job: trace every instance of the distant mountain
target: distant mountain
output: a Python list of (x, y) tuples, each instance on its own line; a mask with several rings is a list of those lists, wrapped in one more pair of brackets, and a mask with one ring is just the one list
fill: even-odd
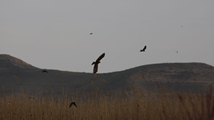
[(71, 94), (75, 92), (81, 91), (88, 92), (95, 90), (100, 89), (104, 91), (110, 91), (119, 90), (132, 87), (139, 88), (145, 90), (147, 89), (154, 90), (159, 87), (163, 87), (167, 89), (177, 90), (181, 90), (197, 92), (201, 92), (214, 82), (214, 67), (203, 63), (167, 63), (146, 65), (133, 68), (121, 71), (109, 73), (99, 74), (95, 75), (91, 73), (71, 72), (47, 69), (48, 73), (43, 73), (42, 70), (27, 63), (17, 58), (13, 57), (9, 55), (0, 55), (0, 94), (15, 94), (21, 91), (25, 91), (29, 93), (29, 94), (34, 93), (45, 95), (52, 94), (62, 94), (63, 90)]
[(0, 54), (0, 70), (16, 69), (36, 69), (36, 68), (29, 64), (19, 59), (9, 55), (5, 54)]

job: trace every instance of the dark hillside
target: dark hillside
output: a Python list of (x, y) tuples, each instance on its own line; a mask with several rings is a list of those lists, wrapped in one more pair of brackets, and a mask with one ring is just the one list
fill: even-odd
[(129, 87), (133, 86), (137, 88), (154, 90), (158, 87), (163, 87), (167, 89), (180, 90), (199, 92), (205, 88), (209, 85), (213, 84), (214, 78), (214, 67), (203, 63), (169, 63), (146, 65), (137, 67), (129, 69), (122, 71), (115, 72), (95, 75), (91, 73), (69, 72), (66, 71), (52, 70), (47, 69), (48, 73), (43, 73), (41, 69), (35, 67), (17, 58), (13, 57), (9, 55), (0, 55), (0, 94), (15, 94), (23, 90), (29, 93), (36, 93), (44, 95), (51, 94), (61, 94), (63, 89), (66, 91), (71, 93), (79, 91), (90, 92), (90, 91), (100, 89), (105, 91), (118, 90)]
[(36, 69), (36, 67), (34, 67), (31, 65), (27, 63), (26, 63), (23, 61), (19, 59), (6, 54), (0, 54), (0, 70), (15, 69)]

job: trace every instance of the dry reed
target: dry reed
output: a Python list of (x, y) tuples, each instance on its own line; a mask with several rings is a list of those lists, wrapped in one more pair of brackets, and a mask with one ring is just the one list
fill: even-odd
[[(2, 96), (0, 98), (0, 119), (3, 120), (69, 120), (123, 120), (182, 120), (202, 120), (200, 119), (209, 120), (214, 120), (214, 98), (212, 93), (212, 89), (206, 94), (183, 93), (179, 92), (179, 93), (171, 91), (165, 91), (164, 89), (160, 89), (159, 92), (155, 93), (148, 91), (146, 93), (141, 90), (132, 87), (129, 91), (124, 90), (112, 92), (104, 93), (100, 90), (95, 91), (90, 93), (78, 93), (73, 96), (71, 101), (70, 97), (65, 93), (61, 96), (57, 97), (53, 95), (46, 97), (40, 97), (38, 96), (30, 97), (25, 93), (20, 93), (20, 95)], [(78, 107), (77, 108), (73, 106), (69, 109), (69, 104), (73, 101), (75, 101)]]

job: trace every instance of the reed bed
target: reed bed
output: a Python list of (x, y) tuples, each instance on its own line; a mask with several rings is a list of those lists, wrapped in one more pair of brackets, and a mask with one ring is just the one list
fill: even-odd
[[(44, 97), (35, 96), (31, 97), (25, 93), (20, 93), (19, 95), (1, 96), (0, 99), (0, 120), (203, 120), (214, 120), (214, 100), (212, 90), (212, 88), (205, 94), (200, 93), (200, 94), (184, 92), (180, 92), (166, 91), (164, 89), (160, 89), (159, 92), (143, 91), (139, 89), (132, 88), (128, 91), (124, 90), (104, 93), (100, 90), (94, 91), (90, 93), (77, 93), (71, 97), (69, 94), (64, 93), (63, 95), (56, 97), (55, 95), (51, 95)], [(69, 105), (72, 101), (76, 101), (77, 107), (73, 106), (69, 109)]]

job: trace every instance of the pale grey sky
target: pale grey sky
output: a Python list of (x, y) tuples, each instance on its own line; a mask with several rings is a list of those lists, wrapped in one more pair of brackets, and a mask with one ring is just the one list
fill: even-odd
[[(142, 65), (157, 63), (188, 62), (202, 62), (214, 66), (214, 0), (122, 0), (68, 0), (0, 0), (0, 54), (8, 54), (17, 57), (34, 66), (41, 68), (83, 72), (92, 72), (92, 68), (91, 63), (100, 55), (105, 52), (106, 56), (100, 61), (98, 73), (118, 71), (131, 68)], [(143, 45), (147, 45), (147, 49), (145, 53), (138, 52), (145, 46)], [(93, 35), (89, 35), (92, 31)]]

